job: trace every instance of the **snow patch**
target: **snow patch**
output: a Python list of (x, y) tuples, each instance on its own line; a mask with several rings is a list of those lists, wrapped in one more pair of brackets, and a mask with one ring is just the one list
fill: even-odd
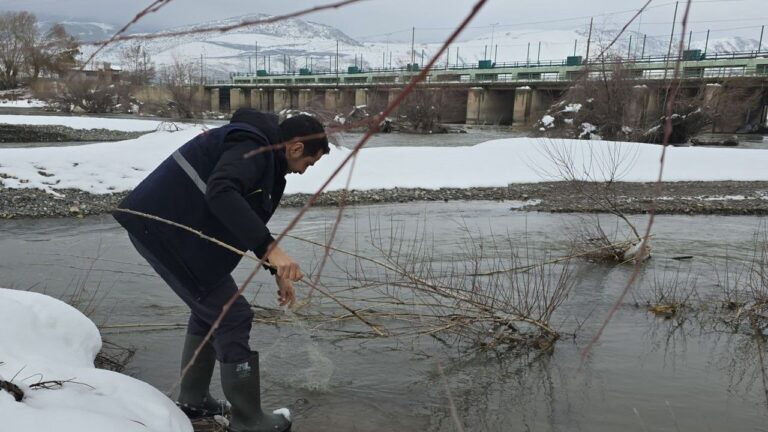
[(572, 112), (576, 113), (580, 111), (582, 107), (582, 104), (576, 103), (572, 104), (570, 104), (565, 107), (562, 111), (563, 112)]
[(583, 138), (593, 134), (593, 132), (597, 131), (597, 127), (587, 122), (583, 122), (580, 127), (582, 131), (579, 135), (578, 138)]
[[(429, 189), (452, 187), (456, 188), (506, 186), (511, 183), (531, 183), (548, 181), (539, 174), (551, 163), (541, 151), (542, 144), (553, 143), (573, 149), (575, 166), (589, 165), (589, 157), (614, 150), (637, 155), (635, 166), (627, 170), (623, 181), (655, 182), (661, 146), (641, 143), (541, 139), (535, 138), (511, 138), (491, 141), (468, 147), (393, 147), (365, 148), (359, 153), (351, 187), (360, 190), (402, 187), (421, 187)], [(107, 193), (131, 190), (176, 149), (202, 131), (200, 126), (181, 124), (182, 130), (175, 132), (153, 132), (132, 140), (64, 147), (14, 148), (0, 149), (0, 176), (7, 188), (38, 188), (52, 192), (70, 187), (92, 193)], [(701, 147), (668, 147), (665, 169), (665, 181), (768, 181), (768, 150)], [(289, 174), (286, 193), (313, 193), (349, 154), (349, 149), (335, 148), (302, 176)], [(330, 183), (329, 190), (341, 190), (346, 185), (348, 166)], [(580, 127), (583, 134), (594, 135), (598, 128), (585, 122)], [(431, 161), (427, 167), (423, 161)]]
[(38, 108), (45, 107), (49, 104), (43, 101), (35, 99), (19, 99), (17, 100), (0, 100), (0, 107), (5, 108)]
[[(3, 430), (25, 432), (49, 431), (66, 432), (135, 432), (139, 431), (160, 432), (193, 432), (190, 422), (171, 400), (150, 385), (122, 374), (94, 368), (93, 361), (102, 344), (97, 327), (76, 309), (54, 298), (42, 294), (0, 288), (0, 314), (7, 325), (0, 326), (0, 379), (11, 381), (24, 392), (24, 398), (19, 402), (0, 389), (0, 416)], [(62, 387), (51, 389), (32, 389), (29, 384), (51, 380), (72, 380), (78, 383), (64, 383)]]

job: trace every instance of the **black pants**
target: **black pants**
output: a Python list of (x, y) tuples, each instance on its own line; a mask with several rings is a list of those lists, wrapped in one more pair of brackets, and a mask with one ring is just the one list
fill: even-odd
[[(201, 290), (197, 287), (191, 287), (169, 270), (133, 236), (129, 234), (129, 238), (137, 250), (147, 261), (157, 273), (186, 304), (191, 310), (187, 331), (190, 335), (205, 336), (209, 331), (213, 324), (220, 314), (223, 306), (237, 291), (238, 287), (231, 276), (227, 276), (213, 286), (201, 288), (206, 293), (200, 298), (195, 293)], [(247, 301), (240, 294), (214, 333), (213, 338), (213, 344), (218, 360), (223, 363), (237, 363), (247, 360), (251, 355), (249, 344), (249, 336), (252, 324), (253, 313)]]

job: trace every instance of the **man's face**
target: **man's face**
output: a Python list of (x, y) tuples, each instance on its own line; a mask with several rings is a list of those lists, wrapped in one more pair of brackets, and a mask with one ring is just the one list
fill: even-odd
[(311, 156), (304, 155), (304, 145), (300, 142), (288, 144), (286, 151), (286, 156), (288, 168), (288, 173), (292, 173), (303, 174), (308, 167), (312, 166), (324, 155), (322, 151), (318, 151), (317, 155)]

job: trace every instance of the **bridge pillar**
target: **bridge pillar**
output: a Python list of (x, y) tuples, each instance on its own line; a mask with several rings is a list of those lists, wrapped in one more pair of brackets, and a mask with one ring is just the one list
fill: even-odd
[(215, 112), (219, 112), (220, 110), (220, 89), (218, 88), (212, 88), (210, 91), (210, 103), (211, 111)]
[(266, 103), (266, 92), (261, 89), (251, 89), (250, 94), (250, 107), (259, 111), (265, 112), (269, 111), (268, 103)]
[(324, 109), (334, 113), (338, 112), (339, 103), (340, 95), (340, 91), (337, 89), (329, 89), (325, 91), (323, 105)]
[(473, 87), (468, 90), (466, 108), (466, 124), (508, 124), (512, 123), (516, 96), (512, 91), (506, 90), (491, 90), (479, 87)]
[(195, 94), (195, 98), (200, 107), (200, 112), (207, 111), (211, 110), (210, 104), (211, 98), (211, 90), (203, 86), (198, 86)]
[[(402, 90), (402, 89), (393, 88), (388, 91), (386, 100), (387, 106), (391, 105), (394, 101), (399, 95)], [(395, 116), (399, 115), (400, 111), (400, 105), (398, 105), (390, 115)]]
[(514, 99), (513, 124), (531, 124), (531, 115), (533, 94), (533, 90), (527, 86), (515, 88), (514, 93)]
[(244, 107), (248, 107), (249, 103), (246, 99), (244, 90), (241, 88), (230, 88), (230, 112), (233, 112), (240, 108)]
[(356, 92), (354, 89), (341, 89), (339, 103), (337, 108), (341, 113), (346, 114), (350, 112), (354, 108), (355, 104), (355, 100)]
[(273, 95), (274, 98), (273, 105), (274, 103), (273, 110), (276, 114), (286, 109), (290, 108), (291, 104), (291, 98), (289, 90), (285, 89), (275, 89)]
[(483, 88), (477, 87), (473, 87), (468, 90), (467, 99), (467, 103), (466, 124), (475, 125), (480, 123), (480, 108), (483, 90)]
[(723, 85), (717, 84), (705, 84), (703, 91), (704, 105), (708, 105), (712, 104), (715, 99), (719, 95)]
[(626, 107), (626, 119), (627, 125), (633, 128), (642, 127), (646, 125), (649, 104), (648, 101), (650, 97), (651, 91), (646, 85), (632, 87), (630, 99)]
[(646, 102), (645, 111), (645, 116), (646, 124), (654, 124), (661, 118), (663, 111), (663, 95), (660, 93), (667, 90), (655, 88), (649, 90)]
[[(719, 84), (706, 84), (703, 89), (703, 106), (717, 106), (717, 100), (721, 94), (722, 86)], [(712, 121), (712, 127), (711, 132), (714, 133), (722, 132), (722, 125), (720, 121), (718, 121), (718, 115), (714, 115)], [(720, 114), (719, 112), (714, 114)]]
[(552, 92), (537, 89), (533, 89), (531, 92), (531, 103), (529, 120), (534, 122), (539, 120), (554, 102), (556, 98)]
[(367, 105), (368, 103), (368, 89), (357, 89), (355, 90), (354, 101), (354, 105), (356, 106)]
[(308, 109), (312, 106), (313, 98), (313, 90), (309, 89), (300, 89), (298, 94), (297, 109), (304, 110)]

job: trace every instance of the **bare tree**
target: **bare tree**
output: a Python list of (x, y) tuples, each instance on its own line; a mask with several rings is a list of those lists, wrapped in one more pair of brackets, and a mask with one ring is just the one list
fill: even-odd
[(143, 45), (139, 42), (135, 42), (123, 49), (120, 54), (121, 65), (123, 69), (123, 79), (127, 80), (132, 85), (144, 85), (148, 84), (154, 80), (156, 76), (155, 64), (152, 61), (151, 56)]
[[(619, 204), (620, 200), (616, 188), (616, 182), (626, 175), (636, 162), (638, 155), (638, 149), (628, 144), (616, 143), (608, 143), (604, 146), (594, 146), (590, 143), (572, 143), (552, 140), (545, 142), (539, 149), (548, 166), (532, 166), (542, 177), (557, 181), (563, 181), (572, 192), (603, 212), (613, 215), (629, 230), (624, 233), (623, 238), (619, 238), (620, 233), (608, 234), (598, 216), (573, 230), (574, 250), (580, 255), (593, 260), (625, 262), (639, 256), (637, 248), (642, 242), (641, 234), (630, 220), (621, 210)], [(646, 240), (644, 247), (649, 251), (650, 245)]]
[(49, 31), (44, 34), (40, 34), (35, 32), (26, 40), (26, 44), (24, 50), (24, 62), (32, 80), (36, 80), (42, 73), (47, 72), (53, 74), (62, 74), (71, 68), (76, 62), (76, 58), (79, 53), (79, 42), (72, 36), (68, 34), (62, 25), (56, 24)]
[(0, 15), (0, 89), (6, 89), (18, 87), (19, 74), (23, 70), (25, 59), (25, 50), (36, 35), (36, 20), (35, 16), (27, 12), (6, 12)]
[(168, 106), (174, 111), (177, 116), (184, 118), (194, 118), (195, 108), (200, 106), (198, 99), (199, 96), (195, 86), (197, 80), (194, 72), (196, 66), (192, 63), (174, 57), (174, 62), (170, 65), (165, 66), (161, 71), (160, 76), (161, 87), (167, 92), (169, 97)]
[(116, 98), (115, 91), (115, 86), (103, 78), (93, 79), (89, 79), (83, 76), (74, 74), (64, 81), (59, 95), (54, 100), (66, 111), (80, 110), (91, 113), (98, 113), (109, 112), (113, 110)]

